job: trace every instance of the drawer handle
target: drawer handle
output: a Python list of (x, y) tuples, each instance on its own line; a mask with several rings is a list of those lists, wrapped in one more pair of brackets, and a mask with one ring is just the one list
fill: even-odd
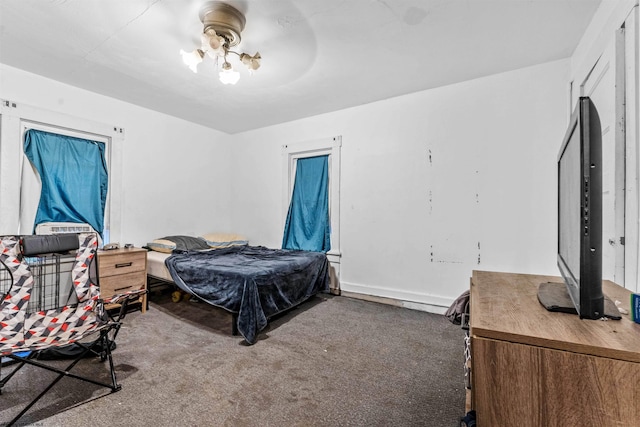
[(125, 287), (115, 288), (114, 291), (118, 291), (126, 289), (132, 288), (132, 286), (123, 286)]
[(132, 266), (133, 263), (131, 262), (127, 262), (129, 263), (125, 263), (115, 264), (115, 268), (129, 267)]

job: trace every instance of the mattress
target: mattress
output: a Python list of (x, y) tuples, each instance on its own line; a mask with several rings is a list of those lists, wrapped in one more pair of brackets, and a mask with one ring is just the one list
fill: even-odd
[(165, 260), (172, 254), (168, 253), (165, 253), (154, 251), (149, 251), (147, 254), (147, 274), (152, 277), (167, 281), (173, 282), (171, 275), (165, 264)]

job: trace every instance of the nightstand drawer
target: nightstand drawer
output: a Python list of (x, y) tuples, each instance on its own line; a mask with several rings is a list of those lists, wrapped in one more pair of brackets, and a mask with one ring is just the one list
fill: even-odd
[(140, 272), (127, 273), (127, 274), (108, 276), (100, 278), (100, 294), (105, 297), (123, 293), (133, 290), (144, 289), (146, 285), (146, 275)]
[(111, 276), (122, 275), (134, 272), (146, 271), (146, 252), (118, 253), (110, 254), (107, 252), (99, 254), (99, 271), (101, 282), (107, 277)]
[[(146, 264), (147, 250), (140, 248), (120, 248), (118, 249), (105, 251), (101, 250), (97, 252), (98, 269), (98, 273), (100, 288), (100, 294), (104, 299), (118, 294), (123, 294), (129, 291), (142, 289), (146, 291)], [(146, 312), (147, 300), (147, 296), (145, 293), (140, 299), (142, 313)]]

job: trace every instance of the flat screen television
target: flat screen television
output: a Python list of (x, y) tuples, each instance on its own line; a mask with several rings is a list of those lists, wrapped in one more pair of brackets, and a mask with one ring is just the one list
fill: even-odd
[(557, 264), (576, 312), (581, 318), (598, 319), (605, 315), (605, 300), (602, 289), (602, 147), (601, 126), (598, 113), (590, 97), (581, 97), (572, 115), (558, 155), (557, 165), (558, 179), (558, 223)]

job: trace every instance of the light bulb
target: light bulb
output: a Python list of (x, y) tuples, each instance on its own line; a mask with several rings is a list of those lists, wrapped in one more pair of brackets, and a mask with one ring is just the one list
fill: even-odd
[(210, 57), (214, 58), (217, 56), (224, 56), (225, 50), (224, 46), (225, 40), (223, 37), (216, 34), (215, 30), (211, 29), (207, 29), (201, 36), (201, 50), (207, 53)]
[(235, 71), (228, 62), (225, 61), (222, 66), (222, 70), (219, 72), (219, 76), (220, 80), (223, 84), (235, 84), (239, 81), (240, 76), (239, 72)]
[(203, 57), (205, 53), (199, 49), (197, 49), (191, 52), (186, 52), (183, 50), (180, 51), (184, 63), (195, 73), (197, 73), (197, 65), (202, 62)]
[(249, 55), (245, 53), (241, 53), (240, 58), (241, 62), (251, 71), (255, 71), (256, 70), (260, 67), (260, 63), (261, 57), (259, 53), (257, 53), (253, 56)]

